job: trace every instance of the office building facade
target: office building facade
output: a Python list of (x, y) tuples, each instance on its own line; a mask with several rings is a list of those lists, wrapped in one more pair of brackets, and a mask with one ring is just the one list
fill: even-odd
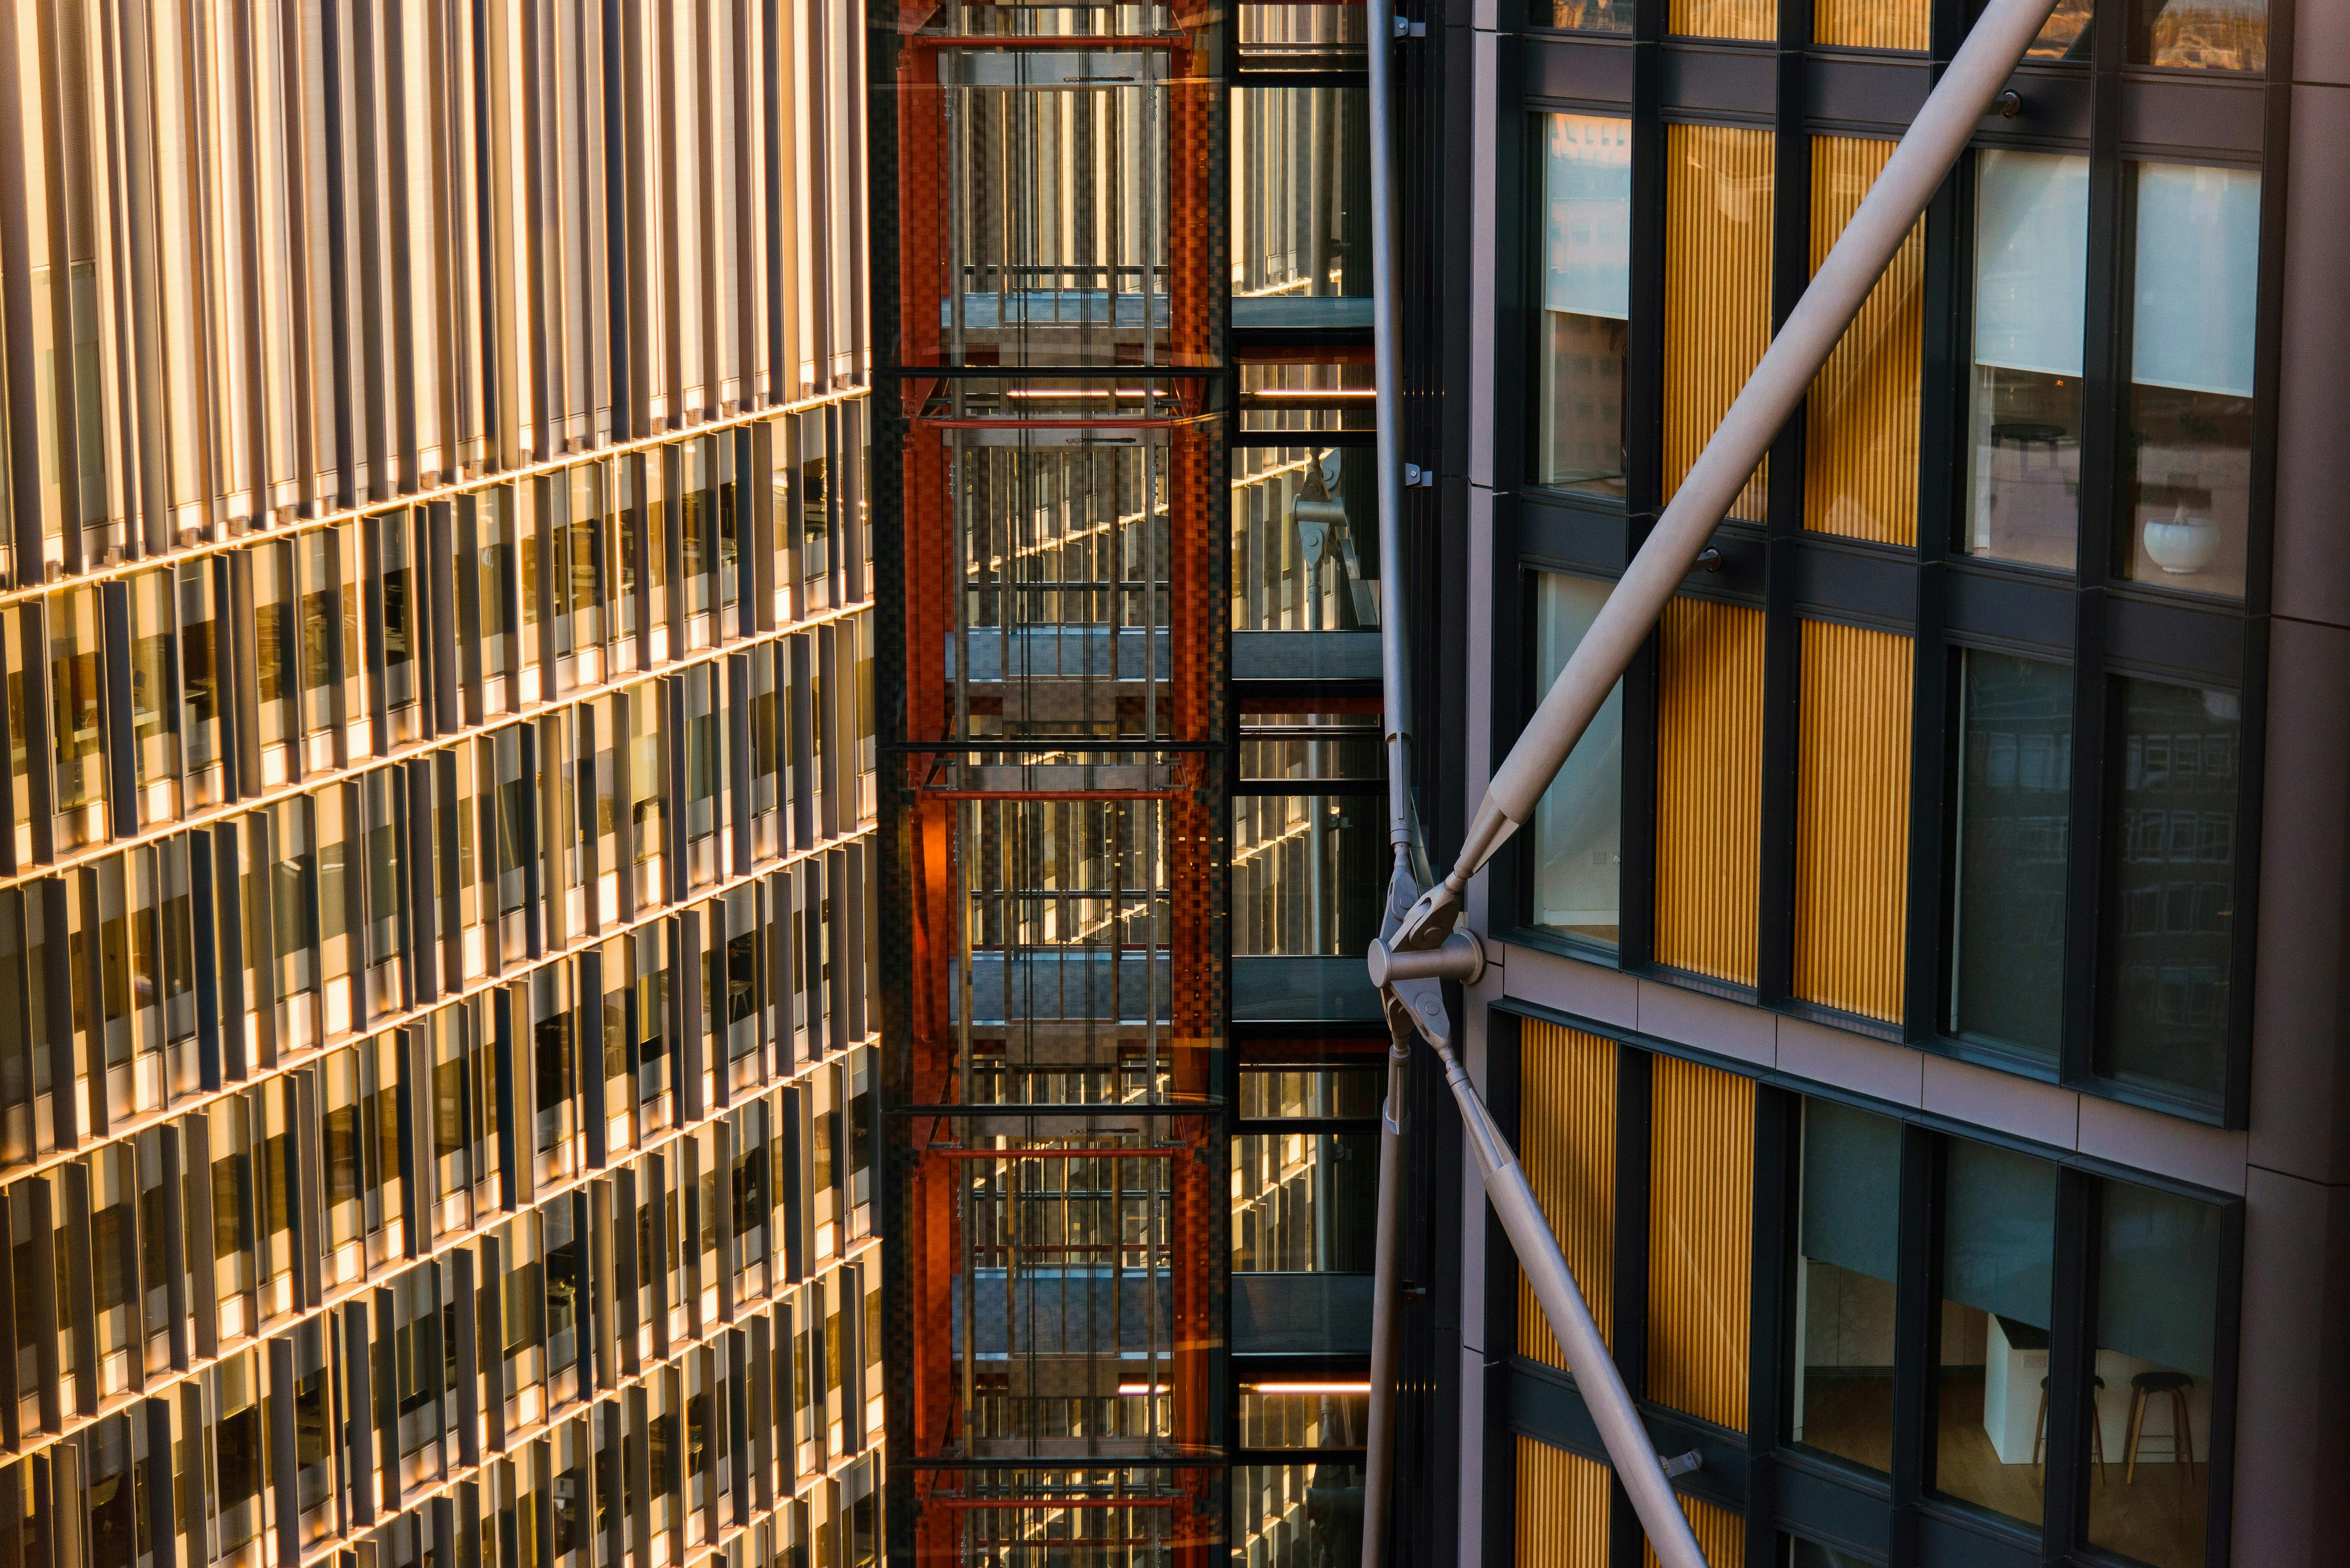
[[(883, 1005), (893, 1432), (890, 1550), (902, 1560), (1354, 1563), (1370, 1529), (1399, 1561), (1634, 1564), (1644, 1543), (1576, 1386), (1484, 1201), (1440, 1074), (1414, 1078), (1395, 1501), (1363, 1518), (1374, 1171), (1387, 1031), (1358, 963), (1387, 891), (1378, 645), (1382, 567), (1407, 584), (1415, 800), (1440, 871), (1499, 761), (1877, 175), (1972, 16), (1937, 0), (1517, 5), (1407, 5), (1398, 39), (1405, 559), (1381, 562), (1375, 524), (1363, 13), (1351, 6), (930, 8), (873, 16), (877, 588), (882, 630), (883, 949), (911, 987)], [(1456, 1042), (1513, 1141), (1660, 1451), (1702, 1461), (1675, 1481), (1710, 1563), (2208, 1564), (2330, 1561), (2345, 1300), (2340, 967), (2349, 629), (2328, 375), (2350, 333), (2339, 186), (2350, 111), (2350, 15), (2333, 3), (2061, 4), (1528, 826), (1470, 892), (1490, 968), (1454, 1001)]]
[(222, 1563), (870, 1564), (879, 1554), (882, 1418), (872, 1123), (874, 749), (861, 26), (845, 4), (83, 5), (31, 0), (0, 17), (0, 339), (5, 339), (6, 833), (0, 836), (0, 1188), (8, 1217), (0, 1556), (48, 1568)]
[[(2333, 1560), (2331, 1400), (2343, 1380), (2339, 1088), (2344, 606), (2331, 504), (2338, 443), (2314, 413), (2345, 329), (2339, 244), (2345, 13), (2330, 5), (2059, 5), (1528, 826), (1471, 893), (1471, 919), (1497, 962), (1461, 1001), (1471, 1053), (1662, 1453), (1702, 1457), (1676, 1484), (1711, 1563), (2316, 1563)], [(1442, 17), (1445, 119), (1474, 151), (1470, 179), (1422, 187), (1450, 203), (1421, 384), (1460, 615), (1434, 615), (1447, 732), (1429, 781), (1451, 834), (1885, 162), (1973, 15), (1958, 4), (1662, 4), (1479, 7)], [(1531, 1563), (1633, 1563), (1642, 1548), (1575, 1386), (1471, 1176), (1460, 1220), (1458, 1338), (1435, 1353), (1459, 1356), (1457, 1532), (1440, 1551)]]
[(1380, 786), (1362, 12), (1357, 7), (1085, 5), (1041, 10), (957, 4), (873, 14), (877, 520), (883, 715), (884, 950), (909, 984), (885, 1002), (889, 1312), (893, 1314), (891, 1552), (920, 1562), (1209, 1562), (1266, 1552), (1359, 1507), (1372, 1184), (1378, 1006), (1360, 965), (1386, 865)]

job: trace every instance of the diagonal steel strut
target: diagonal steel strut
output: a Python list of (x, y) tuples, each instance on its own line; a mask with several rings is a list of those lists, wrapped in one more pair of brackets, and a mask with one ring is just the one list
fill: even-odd
[(1442, 981), (1473, 982), (1483, 965), (1482, 946), (1458, 925), (1467, 882), (1525, 822), (1712, 534), (1958, 158), (2053, 8), (2053, 0), (1990, 0), (1856, 211), (1489, 784), (1450, 873), (1422, 893), (1414, 872), (1399, 503), (1401, 418), (1392, 134), (1393, 0), (1367, 0), (1382, 665), (1393, 874), (1383, 927), (1367, 957), (1372, 981), (1380, 987), (1393, 1042), (1381, 1138), (1362, 1568), (1385, 1568), (1398, 1377), (1402, 1161), (1409, 1042), (1418, 1033), (1436, 1050), (1461, 1112), (1492, 1203), (1575, 1377), (1610, 1459), (1663, 1568), (1705, 1568), (1704, 1560), (1669, 1481), (1685, 1464), (1659, 1459), (1517, 1159), (1452, 1051)]

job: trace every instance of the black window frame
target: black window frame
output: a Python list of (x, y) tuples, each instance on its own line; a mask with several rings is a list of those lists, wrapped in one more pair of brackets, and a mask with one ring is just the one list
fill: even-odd
[[(1614, 1042), (1618, 1049), (1613, 1351), (1659, 1452), (1700, 1451), (1705, 1465), (1676, 1486), (1744, 1518), (1748, 1563), (1776, 1563), (1783, 1529), (1898, 1567), (1960, 1561), (2015, 1568), (2058, 1563), (2094, 1568), (2136, 1563), (2086, 1544), (2090, 1453), (2086, 1376), (2095, 1350), (2097, 1183), (2120, 1181), (2212, 1207), (2220, 1226), (2213, 1303), (2213, 1335), (2204, 1568), (2230, 1568), (2245, 1203), (2243, 1198), (1911, 1106), (1899, 1106), (1598, 1020), (1514, 999), (1486, 1005), (1487, 1104), (1513, 1147), (1519, 1138), (1523, 1025), (1554, 1023)], [(2044, 1519), (2039, 1531), (1932, 1490), (1946, 1147), (1955, 1138), (2005, 1148), (2057, 1168)], [(1646, 1243), (1649, 1196), (1646, 1083), (1655, 1056), (1679, 1057), (1756, 1083), (1748, 1427), (1732, 1432), (1645, 1400)], [(1897, 1370), (1891, 1471), (1871, 1472), (1784, 1439), (1796, 1355), (1794, 1297), (1803, 1105), (1809, 1096), (1896, 1120), (1903, 1128), (1896, 1298)], [(1508, 1395), (1484, 1401), (1485, 1523), (1488, 1558), (1506, 1562), (1515, 1554), (1514, 1465), (1497, 1460), (1523, 1435), (1607, 1464), (1596, 1429), (1569, 1376), (1517, 1355), (1517, 1258), (1490, 1208), (1486, 1216), (1483, 1345), (1501, 1348)], [(1611, 1545), (1640, 1538), (1618, 1486)]]
[[(1714, 569), (1690, 573), (1681, 591), (1768, 611), (1757, 984), (1746, 988), (1669, 970), (1653, 962), (1655, 637), (1627, 670), (1621, 940), (1613, 955), (1528, 924), (1529, 842), (1505, 844), (1490, 869), (1499, 939), (2209, 1125), (2241, 1129), (2248, 1116), (2257, 854), (2239, 851), (2223, 1091), (2207, 1100), (2113, 1081), (2096, 1073), (2099, 869), (2110, 808), (2106, 681), (2121, 673), (2235, 692), (2242, 711), (2236, 844), (2259, 845), (2284, 196), (2282, 98), (2293, 39), (2290, 4), (2271, 5), (2266, 74), (2137, 66), (2126, 60), (2126, 0), (2097, 0), (2083, 58), (2026, 61), (2013, 76), (2023, 112), (1985, 117), (1971, 144), (2085, 155), (2091, 164), (2080, 533), (2074, 572), (1963, 556), (1975, 160), (1965, 156), (1927, 211), (1916, 548), (1846, 540), (1801, 528), (1804, 419), (1793, 416), (1771, 450), (1771, 522), (1719, 525)], [(1783, 321), (1808, 281), (1809, 156), (1814, 135), (1898, 137), (1971, 23), (1972, 0), (1929, 0), (1930, 47), (1923, 55), (1813, 46), (1810, 5), (1780, 0), (1778, 37), (1760, 42), (1668, 37), (1662, 0), (1640, 0), (1633, 35), (1552, 29), (1527, 0), (1505, 0), (1497, 22), (1492, 466), (1494, 481), (1490, 616), (1492, 765), (1498, 763), (1539, 699), (1523, 648), (1531, 629), (1522, 578), (1534, 569), (1618, 576), (1661, 511), (1663, 126), (1669, 121), (1766, 125), (1775, 131), (1773, 319)], [(2241, 601), (2170, 589), (2118, 576), (2128, 487), (2120, 468), (2126, 413), (2123, 164), (2142, 160), (2257, 168), (2262, 174), (2247, 584)], [(1954, 1035), (1947, 1026), (1956, 824), (1954, 670), (1966, 647), (2066, 662), (2076, 670), (2063, 1044), (2054, 1070)], [(1790, 994), (1799, 619), (1839, 620), (1909, 636), (1915, 652), (1903, 1017), (1894, 1025), (1823, 1009)], [(1633, 320), (1627, 375), (1627, 493), (1620, 505), (1532, 483), (1527, 455), (1537, 404), (1542, 117), (1555, 111), (1629, 116), (1633, 123)]]

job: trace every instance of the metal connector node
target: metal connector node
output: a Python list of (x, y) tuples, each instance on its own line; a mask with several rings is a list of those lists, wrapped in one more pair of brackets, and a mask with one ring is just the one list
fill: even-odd
[(1393, 36), (1398, 38), (1417, 38), (1426, 36), (1427, 24), (1423, 21), (1410, 21), (1398, 15), (1393, 20)]
[(1391, 947), (1399, 950), (1432, 949), (1440, 945), (1451, 932), (1461, 913), (1461, 896), (1447, 878), (1424, 892), (1404, 912), (1392, 937), (1388, 940)]
[(1450, 1014), (1445, 1005), (1440, 983), (1430, 979), (1396, 981), (1382, 990), (1381, 996), (1392, 1033), (1417, 1035), (1432, 1046), (1440, 1049), (1450, 1047)]
[(1694, 1449), (1682, 1454), (1671, 1457), (1659, 1456), (1663, 1473), (1669, 1479), (1695, 1472), (1702, 1468), (1703, 1462), (1701, 1454)]
[(1486, 963), (1482, 943), (1472, 932), (1454, 929), (1437, 948), (1414, 950), (1391, 950), (1384, 940), (1376, 939), (1369, 944), (1366, 961), (1373, 985), (1384, 990), (1395, 982), (1423, 980), (1451, 981), (1471, 985), (1481, 977)]

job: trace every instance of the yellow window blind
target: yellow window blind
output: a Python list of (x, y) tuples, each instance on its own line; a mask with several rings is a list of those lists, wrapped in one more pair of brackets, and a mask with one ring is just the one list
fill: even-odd
[(1661, 963), (1745, 985), (1755, 981), (1762, 717), (1763, 613), (1752, 607), (1676, 597), (1662, 617), (1659, 726), (1655, 958)]
[(1608, 1562), (1609, 1470), (1607, 1466), (1522, 1435), (1516, 1440), (1516, 1562), (1520, 1568), (1606, 1568)]
[[(1774, 187), (1772, 131), (1742, 127), (1670, 123), (1667, 128), (1667, 205), (1663, 464), (1667, 499), (1676, 491), (1767, 347), (1771, 334), (1772, 228)], [(1762, 521), (1768, 462), (1759, 467), (1730, 511), (1735, 518)]]
[(1777, 8), (1774, 0), (1669, 0), (1668, 28), (1675, 35), (1768, 41), (1777, 36)]
[(1748, 1407), (1754, 1092), (1752, 1080), (1680, 1059), (1659, 1054), (1652, 1062), (1648, 1398), (1724, 1427), (1742, 1430)]
[(1802, 624), (1794, 909), (1794, 992), (1804, 1000), (1887, 1022), (1899, 1022), (1904, 1002), (1904, 944), (1913, 644), (1908, 637), (1834, 623), (1806, 620)]
[[(1612, 1334), (1617, 1046), (1613, 1041), (1546, 1023), (1526, 1021), (1522, 1032), (1519, 1147), (1526, 1176), (1604, 1338)], [(1521, 1270), (1519, 1280), (1517, 1352), (1546, 1365), (1570, 1370)]]
[[(1736, 1512), (1685, 1493), (1679, 1498), (1709, 1568), (1742, 1568), (1745, 1545), (1745, 1521)], [(1651, 1568), (1658, 1568), (1654, 1549), (1644, 1542), (1644, 1562)]]
[(1929, 46), (1929, 14), (1926, 0), (1819, 0), (1814, 10), (1814, 39), (1819, 45), (1880, 50), (1924, 51)]
[[(1916, 545), (1922, 329), (1923, 220), (1911, 230), (1809, 389), (1805, 416), (1804, 522), (1807, 528), (1845, 536), (1911, 546)], [(1812, 189), (1809, 243), (1811, 266), (1816, 271), (1891, 154), (1894, 141), (1816, 136), (1811, 143)]]

